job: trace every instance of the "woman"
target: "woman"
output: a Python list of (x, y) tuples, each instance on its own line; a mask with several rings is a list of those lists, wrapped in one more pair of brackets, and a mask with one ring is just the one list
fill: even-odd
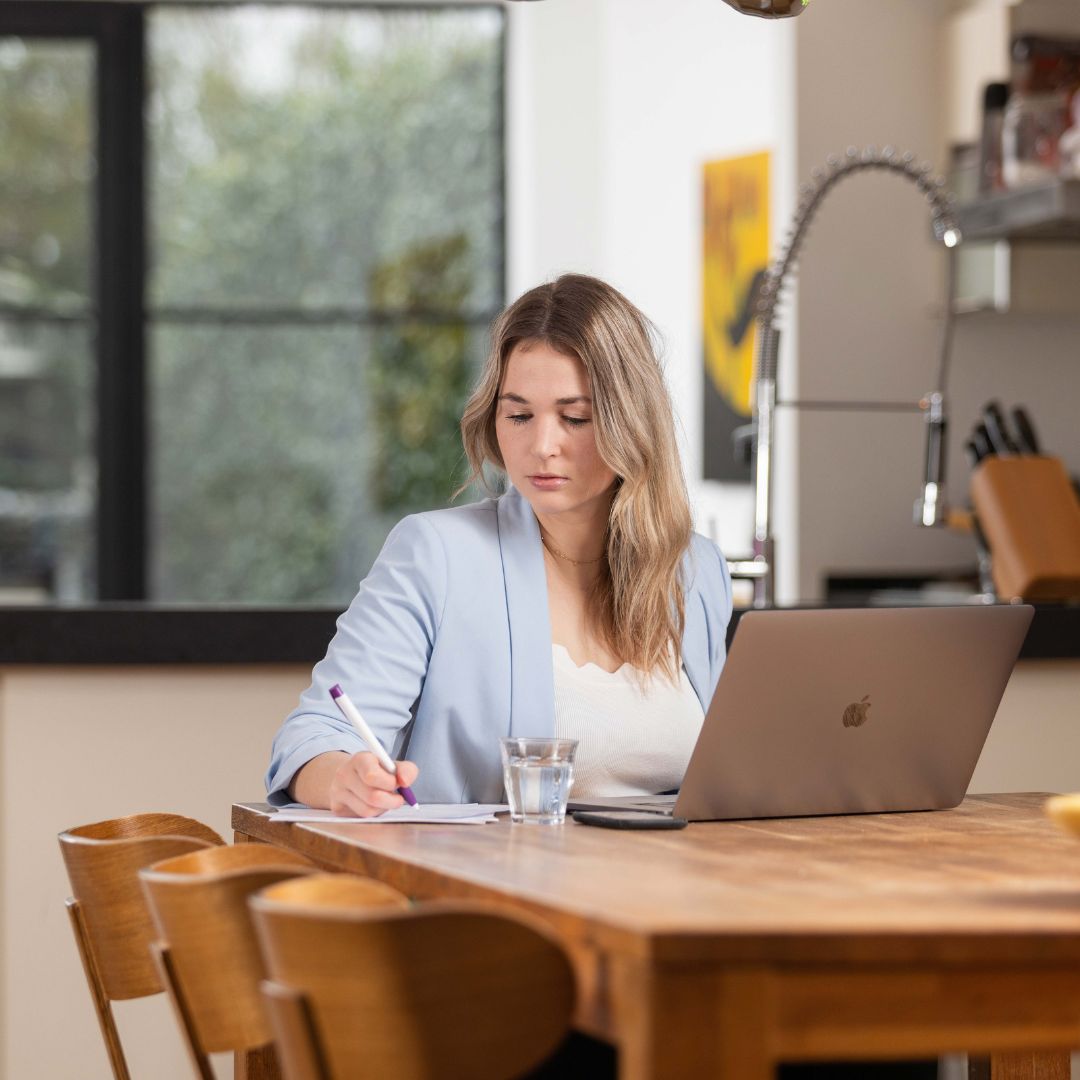
[[(393, 530), (300, 700), (275, 739), (267, 785), (271, 803), (298, 801), (346, 815), (373, 816), (403, 803), (395, 788), (410, 785), (421, 802), (501, 802), (503, 785), (498, 738), (506, 735), (579, 737), (573, 794), (579, 797), (657, 792), (679, 786), (724, 660), (732, 591), (726, 565), (716, 545), (693, 533), (676, 444), (671, 406), (646, 318), (616, 290), (594, 278), (569, 274), (520, 296), (494, 323), (491, 352), (460, 424), (474, 480), (489, 466), (507, 475), (508, 492), (479, 503), (407, 517)], [(399, 765), (396, 777), (384, 772), (328, 697), (334, 683), (340, 683)]]

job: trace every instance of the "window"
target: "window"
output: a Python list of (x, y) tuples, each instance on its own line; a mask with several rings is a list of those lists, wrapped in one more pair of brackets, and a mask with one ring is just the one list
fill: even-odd
[(62, 599), (146, 597), (164, 601), (341, 603), (350, 597), (393, 523), (407, 512), (445, 504), (463, 475), (456, 419), (482, 353), (487, 326), (503, 300), (502, 13), (496, 6), (367, 7), (42, 4), (34, 27), (12, 26), (24, 5), (0, 4), (0, 136), (25, 131), (25, 157), (5, 160), (0, 199), (0, 415), (4, 415), (0, 492), (0, 589)]
[(93, 312), (92, 233), (95, 167), (93, 92), (96, 60), (93, 46), (81, 41), (28, 41), (0, 38), (0, 174), (0, 477), (0, 588), (14, 599), (35, 598), (50, 588), (60, 595), (84, 596), (92, 582), (95, 548), (92, 521), (95, 482), (92, 395), (96, 326)]

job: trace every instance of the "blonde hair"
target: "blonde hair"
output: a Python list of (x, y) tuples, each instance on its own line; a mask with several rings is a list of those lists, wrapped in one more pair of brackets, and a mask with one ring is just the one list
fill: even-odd
[(464, 449), (473, 472), (466, 484), (479, 480), (486, 485), (483, 469), (487, 462), (505, 471), (496, 436), (497, 400), (510, 353), (519, 342), (541, 342), (561, 353), (576, 357), (584, 366), (590, 380), (598, 455), (617, 476), (606, 544), (607, 559), (588, 599), (592, 628), (618, 658), (648, 673), (658, 669), (674, 681), (678, 675), (685, 618), (685, 598), (680, 565), (691, 539), (691, 515), (676, 443), (672, 407), (654, 344), (655, 331), (648, 319), (618, 291), (596, 278), (569, 273), (529, 291), (508, 307), (493, 323), (491, 348), (476, 386), (465, 407), (461, 427)]

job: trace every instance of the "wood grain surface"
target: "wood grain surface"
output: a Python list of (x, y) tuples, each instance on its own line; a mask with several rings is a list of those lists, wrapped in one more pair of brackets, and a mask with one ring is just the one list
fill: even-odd
[(1080, 846), (1043, 815), (1041, 794), (971, 796), (953, 811), (693, 824), (680, 832), (637, 832), (597, 829), (570, 823), (563, 827), (318, 824), (275, 824), (254, 805), (235, 807), (233, 825), (238, 832), (300, 851), (329, 868), (348, 869), (384, 880), (410, 895), (502, 899), (546, 913), (570, 933), (576, 929), (611, 944), (669, 959), (715, 956), (735, 960), (836, 961), (840, 958), (906, 961), (918, 956), (995, 963), (1043, 951), (1047, 959), (1080, 961)]

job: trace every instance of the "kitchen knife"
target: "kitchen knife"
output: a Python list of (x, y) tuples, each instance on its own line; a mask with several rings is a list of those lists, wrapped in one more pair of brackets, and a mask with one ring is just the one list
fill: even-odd
[(975, 426), (970, 440), (974, 447), (980, 461), (994, 454), (994, 450), (990, 441), (985, 425), (980, 423)]
[(1026, 410), (1021, 406), (1015, 406), (1012, 411), (1013, 425), (1017, 435), (1018, 446), (1021, 453), (1036, 455), (1041, 454), (1040, 445), (1032, 424)]
[(995, 453), (1005, 456), (1017, 453), (1017, 447), (1009, 435), (1002, 413), (997, 402), (992, 401), (984, 405), (982, 412), (983, 422), (992, 447)]

